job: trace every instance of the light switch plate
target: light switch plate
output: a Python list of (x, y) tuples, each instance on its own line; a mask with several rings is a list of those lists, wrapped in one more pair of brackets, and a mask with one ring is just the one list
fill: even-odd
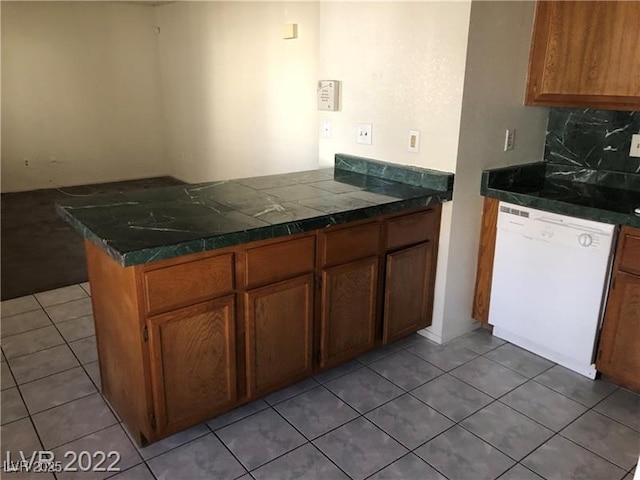
[(408, 141), (407, 148), (409, 152), (415, 153), (419, 153), (420, 141), (420, 132), (416, 130), (409, 130)]
[(515, 139), (515, 129), (507, 129), (505, 133), (504, 151), (510, 151), (514, 149)]

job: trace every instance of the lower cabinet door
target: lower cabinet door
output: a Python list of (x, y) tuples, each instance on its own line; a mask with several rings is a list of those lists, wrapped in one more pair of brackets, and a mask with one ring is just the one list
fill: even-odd
[(236, 400), (236, 368), (234, 296), (230, 296), (149, 318), (149, 340), (156, 429), (159, 435), (181, 429), (211, 417), (230, 407)]
[(287, 385), (308, 376), (312, 373), (313, 325), (313, 273), (303, 276), (254, 289), (245, 293), (245, 311), (246, 323), (248, 392), (250, 397), (254, 398), (268, 392)]
[(398, 251), (387, 255), (386, 263), (385, 296), (383, 323), (383, 339), (384, 343), (393, 341), (410, 333), (426, 327), (430, 324), (431, 314), (430, 296), (432, 280), (432, 244), (429, 242)]
[(376, 311), (378, 276), (378, 257), (373, 257), (325, 269), (322, 273), (321, 339), (321, 368), (334, 365), (356, 356), (374, 347), (375, 343)]
[(615, 283), (610, 292), (604, 318), (599, 347), (599, 353), (597, 361), (597, 370), (609, 376), (614, 380), (633, 390), (640, 391), (640, 277), (617, 270), (614, 274)]

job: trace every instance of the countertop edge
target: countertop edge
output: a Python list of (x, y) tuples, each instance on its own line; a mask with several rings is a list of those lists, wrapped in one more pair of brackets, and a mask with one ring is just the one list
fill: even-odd
[(617, 225), (626, 225), (634, 227), (640, 227), (640, 217), (634, 217), (630, 215), (592, 207), (577, 205), (567, 202), (520, 193), (486, 187), (482, 184), (481, 191), (481, 195), (519, 205), (526, 206), (559, 214)]

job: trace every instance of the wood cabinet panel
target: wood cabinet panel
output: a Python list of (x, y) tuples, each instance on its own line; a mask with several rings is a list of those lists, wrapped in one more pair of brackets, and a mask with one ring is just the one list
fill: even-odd
[(280, 241), (268, 245), (247, 249), (245, 262), (246, 274), (246, 286), (250, 288), (298, 276), (313, 271), (315, 264), (315, 236), (308, 236), (294, 240)]
[(482, 221), (479, 244), (474, 297), (472, 309), (472, 318), (483, 323), (488, 323), (493, 269), (497, 229), (497, 221), (499, 204), (499, 200), (492, 198), (484, 197)]
[(371, 349), (375, 345), (376, 300), (378, 281), (378, 257), (374, 257), (322, 270), (321, 340), (321, 367), (329, 367)]
[(385, 297), (383, 323), (383, 343), (393, 341), (427, 326), (431, 324), (431, 302), (430, 293), (433, 280), (432, 273), (433, 251), (432, 244), (428, 242), (387, 255), (385, 286)]
[(235, 334), (234, 296), (229, 296), (215, 301), (200, 304), (154, 317), (149, 320), (149, 340), (152, 363), (152, 379), (158, 428), (160, 434), (174, 431), (227, 409), (236, 401)]
[(620, 256), (619, 269), (636, 275), (640, 275), (640, 229), (623, 228), (621, 235), (621, 245), (619, 250)]
[(143, 274), (146, 303), (146, 312), (150, 315), (211, 299), (232, 293), (234, 288), (233, 263), (234, 259), (233, 254), (227, 254), (148, 271)]
[(439, 215), (435, 208), (424, 211), (391, 219), (387, 221), (385, 248), (391, 250), (414, 244), (421, 242), (438, 240), (433, 237), (439, 233)]
[(531, 51), (525, 103), (529, 105), (546, 105), (600, 108), (622, 110), (638, 110), (640, 106), (640, 36), (637, 32), (640, 24), (640, 2), (632, 1), (538, 1)]
[(597, 362), (597, 369), (615, 381), (629, 388), (640, 391), (640, 277), (619, 271), (614, 274), (614, 284), (608, 299), (599, 348), (599, 354)]
[(360, 225), (344, 228), (340, 228), (324, 233), (324, 239), (322, 253), (322, 266), (332, 266), (376, 255), (379, 253), (380, 245), (380, 227), (379, 223), (368, 223)]
[(245, 292), (245, 316), (247, 324), (247, 363), (249, 390), (250, 397), (254, 397), (294, 382), (311, 374), (313, 356), (313, 275), (311, 274)]
[(102, 393), (127, 425), (132, 437), (140, 444), (150, 441), (155, 434), (152, 427), (149, 415), (153, 402), (148, 372), (149, 365), (147, 346), (143, 338), (144, 317), (141, 296), (134, 267), (121, 267), (99, 248), (89, 241), (85, 239), (85, 247), (91, 291), (101, 381)]

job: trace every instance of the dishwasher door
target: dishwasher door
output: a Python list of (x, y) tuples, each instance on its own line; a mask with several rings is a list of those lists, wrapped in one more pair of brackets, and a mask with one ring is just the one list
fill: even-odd
[(519, 206), (501, 203), (499, 213), (489, 317), (489, 323), (494, 325), (494, 335), (588, 377), (595, 378), (594, 350), (602, 314), (605, 289), (608, 283), (614, 226), (550, 213)]

